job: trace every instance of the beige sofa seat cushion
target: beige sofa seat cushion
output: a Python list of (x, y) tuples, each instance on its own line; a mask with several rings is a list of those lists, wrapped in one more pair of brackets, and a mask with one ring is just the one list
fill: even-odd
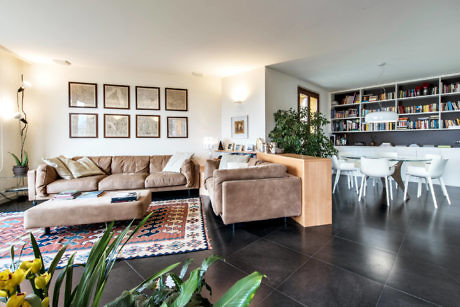
[(60, 156), (60, 159), (66, 166), (71, 172), (74, 178), (78, 178), (91, 176), (98, 175), (104, 175), (105, 173), (100, 169), (97, 166), (92, 160), (87, 157), (83, 157), (77, 160), (69, 159)]
[(187, 182), (185, 176), (179, 173), (171, 172), (154, 172), (147, 177), (145, 181), (145, 188), (154, 188), (159, 187), (172, 186), (185, 185)]
[(108, 176), (99, 182), (98, 186), (99, 190), (120, 190), (139, 189), (143, 189), (145, 186), (145, 180), (149, 174), (145, 173), (124, 173), (122, 174), (113, 174)]
[(149, 173), (150, 156), (115, 156), (112, 158), (111, 171), (112, 174), (129, 173)]
[(166, 165), (169, 160), (172, 156), (170, 155), (157, 155), (153, 156), (150, 156), (149, 171), (149, 173), (160, 172), (161, 172)]
[(48, 194), (52, 194), (59, 193), (65, 191), (71, 190), (86, 191), (91, 191), (98, 190), (98, 183), (106, 177), (106, 175), (99, 175), (95, 176), (92, 176), (73, 179), (59, 179), (53, 182), (49, 183), (46, 187)]

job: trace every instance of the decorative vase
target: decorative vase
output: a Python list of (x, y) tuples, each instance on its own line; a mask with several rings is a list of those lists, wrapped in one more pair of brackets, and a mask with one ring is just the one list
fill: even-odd
[(28, 170), (28, 166), (13, 166), (13, 172), (14, 176), (22, 177), (27, 175)]

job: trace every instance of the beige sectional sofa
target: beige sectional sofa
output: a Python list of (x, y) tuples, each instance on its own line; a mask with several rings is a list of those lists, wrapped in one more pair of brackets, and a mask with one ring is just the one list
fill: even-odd
[(207, 160), (205, 165), (204, 178), (204, 183), (210, 197), (214, 213), (222, 218), (224, 224), (232, 224), (242, 222), (271, 219), (275, 218), (297, 216), (301, 215), (301, 183), (300, 178), (288, 174), (286, 166), (279, 164), (266, 162), (252, 158), (249, 161), (249, 167), (237, 169), (219, 169), (220, 160)]
[[(103, 190), (107, 191), (118, 190), (129, 190), (148, 189), (153, 192), (160, 191), (198, 189), (200, 184), (199, 165), (197, 165), (190, 159), (186, 160), (182, 166), (180, 173), (168, 172), (163, 172), (162, 170), (171, 157), (171, 155), (156, 155), (152, 156), (102, 156), (88, 157), (106, 174), (72, 179), (61, 179), (53, 167), (43, 164), (36, 169), (28, 171), (28, 180), (29, 200), (33, 201), (49, 199), (59, 192), (70, 190), (87, 191)], [(82, 157), (74, 157), (73, 160), (77, 160)]]

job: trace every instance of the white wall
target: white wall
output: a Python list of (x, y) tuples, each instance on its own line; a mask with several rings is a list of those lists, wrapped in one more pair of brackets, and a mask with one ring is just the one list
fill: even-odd
[[(275, 123), (273, 114), (280, 109), (287, 110), (290, 108), (298, 109), (298, 87), (300, 86), (311, 91), (318, 93), (320, 96), (320, 112), (323, 113), (328, 119), (330, 116), (330, 105), (328, 97), (328, 92), (324, 89), (307, 82), (278, 71), (267, 67), (265, 73), (265, 77), (266, 81), (265, 90), (266, 103), (265, 108), (266, 136), (268, 139), (268, 134), (275, 127)], [(331, 131), (329, 126), (324, 129), (327, 132)]]
[[(21, 84), (21, 72), (26, 64), (6, 51), (0, 48), (0, 151), (0, 177), (12, 176), (12, 168), (15, 164), (13, 159), (7, 152), (12, 152), (18, 155), (20, 148), (19, 123), (17, 119), (7, 119), (12, 113), (17, 111), (16, 102), (16, 93)], [(10, 186), (15, 182), (2, 180), (0, 183), (0, 190), (2, 190), (8, 186)], [(1, 144), (3, 140), (3, 145)]]
[[(26, 73), (27, 78), (33, 83), (27, 103), (27, 109), (30, 116), (30, 138), (28, 144), (31, 155), (32, 168), (36, 166), (43, 157), (50, 157), (63, 154), (67, 156), (84, 155), (141, 155), (170, 154), (183, 151), (194, 152), (199, 157), (204, 156), (203, 137), (210, 136), (218, 138), (221, 134), (220, 127), (220, 79), (208, 77), (197, 77), (186, 75), (163, 74), (139, 71), (131, 71), (123, 69), (92, 68), (71, 66), (67, 67), (55, 65), (32, 65)], [(69, 81), (98, 83), (98, 109), (68, 108), (68, 85)], [(69, 139), (69, 112), (82, 113), (80, 112), (97, 113), (99, 122), (98, 129), (99, 138), (93, 139)], [(103, 113), (131, 114), (131, 139), (104, 139), (103, 134)], [(131, 105), (130, 110), (112, 110), (103, 108), (103, 83), (130, 85)], [(155, 111), (135, 110), (135, 85), (161, 87), (161, 111)], [(161, 138), (156, 139), (135, 138), (135, 114), (153, 114), (161, 116)], [(164, 87), (187, 88), (189, 97), (188, 106), (189, 112), (165, 111), (164, 102)], [(189, 116), (189, 139), (167, 139), (166, 134), (166, 116)]]
[[(222, 108), (221, 123), (222, 138), (225, 143), (232, 141), (237, 144), (255, 144), (257, 138), (265, 136), (265, 67), (254, 70), (222, 79), (222, 93), (221, 104)], [(248, 139), (231, 139), (231, 117), (248, 115)], [(235, 91), (240, 92), (246, 92), (246, 97), (242, 103), (235, 103), (233, 97)]]

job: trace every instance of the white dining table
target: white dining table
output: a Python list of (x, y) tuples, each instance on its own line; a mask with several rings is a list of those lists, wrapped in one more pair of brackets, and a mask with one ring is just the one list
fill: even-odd
[(401, 172), (402, 164), (406, 162), (427, 162), (431, 161), (431, 158), (411, 156), (386, 157), (379, 156), (375, 155), (352, 155), (344, 154), (340, 156), (343, 159), (356, 160), (360, 160), (362, 157), (372, 159), (380, 159), (384, 158), (390, 161), (397, 162), (394, 166), (395, 170), (392, 176), (393, 178), (401, 189), (403, 192), (405, 187), (402, 179)]

